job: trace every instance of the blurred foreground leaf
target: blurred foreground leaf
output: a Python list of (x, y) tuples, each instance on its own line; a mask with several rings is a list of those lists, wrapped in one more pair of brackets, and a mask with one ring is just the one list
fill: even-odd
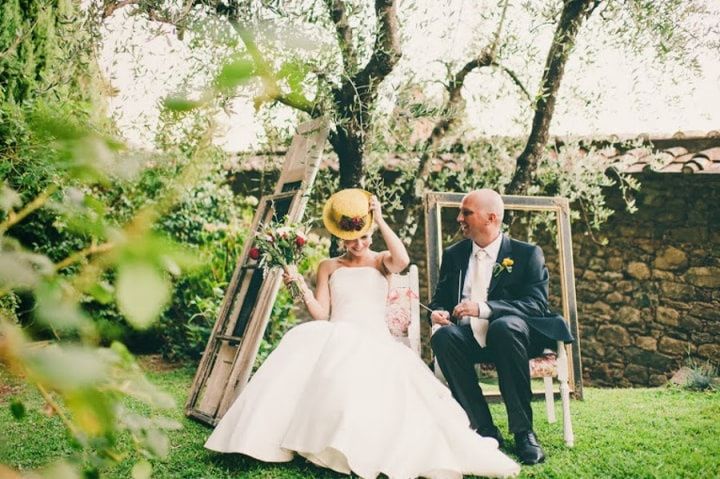
[(216, 80), (219, 88), (224, 89), (231, 89), (250, 80), (254, 73), (254, 64), (252, 60), (244, 58), (240, 58), (225, 64), (222, 68)]
[(183, 97), (168, 97), (164, 99), (163, 104), (166, 109), (177, 112), (187, 112), (201, 106), (202, 102), (188, 99)]
[(116, 288), (117, 303), (120, 310), (131, 324), (138, 329), (147, 329), (158, 317), (170, 298), (171, 288), (167, 277), (154, 266), (145, 262), (125, 262), (119, 267)]
[(152, 467), (150, 463), (146, 460), (140, 460), (132, 467), (131, 474), (133, 479), (149, 479), (152, 474)]

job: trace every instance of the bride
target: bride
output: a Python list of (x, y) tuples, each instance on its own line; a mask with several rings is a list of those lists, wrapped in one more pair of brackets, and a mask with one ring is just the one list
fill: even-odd
[[(519, 465), (499, 451), (497, 442), (491, 438), (483, 438), (470, 428), (467, 416), (451, 395), (411, 350), (393, 339), (385, 323), (385, 308), (388, 290), (388, 275), (402, 271), (409, 263), (409, 257), (402, 243), (383, 219), (379, 202), (366, 191), (348, 188), (332, 195), (324, 207), (323, 219), (327, 229), (343, 241), (345, 252), (341, 257), (325, 260), (318, 266), (316, 291), (314, 295), (296, 269), (285, 274), (285, 283), (297, 282), (303, 292), (303, 301), (314, 321), (297, 326), (290, 330), (252, 378), (206, 442), (205, 447), (214, 451), (241, 453), (268, 462), (290, 461), (296, 453), (322, 467), (348, 474), (352, 472), (363, 478), (374, 478), (383, 473), (391, 479), (419, 477), (438, 478), (460, 478), (464, 474), (500, 477), (513, 476), (520, 471)], [(371, 251), (372, 229), (377, 227), (389, 250), (381, 252)]]

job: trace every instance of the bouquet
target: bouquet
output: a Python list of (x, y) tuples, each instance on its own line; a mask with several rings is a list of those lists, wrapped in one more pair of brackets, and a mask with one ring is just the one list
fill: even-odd
[[(249, 251), (248, 256), (265, 269), (276, 267), (281, 267), (287, 272), (289, 266), (298, 264), (303, 256), (303, 250), (308, 238), (302, 225), (273, 223), (262, 227), (256, 236), (253, 247)], [(298, 298), (301, 294), (300, 287), (293, 281), (289, 286), (293, 298)]]

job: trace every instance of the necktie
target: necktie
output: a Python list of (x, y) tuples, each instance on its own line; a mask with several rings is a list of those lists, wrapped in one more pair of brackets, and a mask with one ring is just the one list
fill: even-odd
[[(471, 301), (478, 303), (487, 301), (487, 292), (489, 287), (490, 277), (487, 273), (487, 262), (492, 261), (485, 250), (478, 250), (474, 257), (474, 272), (471, 287)], [(489, 322), (487, 319), (474, 317), (471, 320), (471, 325), (474, 337), (481, 347), (486, 347), (486, 339)]]

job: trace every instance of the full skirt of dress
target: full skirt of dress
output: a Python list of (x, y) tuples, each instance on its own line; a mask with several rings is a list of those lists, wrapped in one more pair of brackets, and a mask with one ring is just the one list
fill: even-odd
[(467, 416), (448, 391), (410, 349), (391, 338), (349, 322), (313, 321), (291, 329), (253, 377), (218, 425), (204, 446), (215, 451), (244, 454), (268, 462), (290, 461), (296, 453), (316, 464), (343, 473), (353, 472), (362, 478), (374, 478), (382, 473), (393, 479), (421, 477), (436, 478), (460, 478), (464, 474), (497, 477), (515, 476), (519, 471), (519, 465), (502, 453), (494, 439), (481, 437), (470, 428)]

